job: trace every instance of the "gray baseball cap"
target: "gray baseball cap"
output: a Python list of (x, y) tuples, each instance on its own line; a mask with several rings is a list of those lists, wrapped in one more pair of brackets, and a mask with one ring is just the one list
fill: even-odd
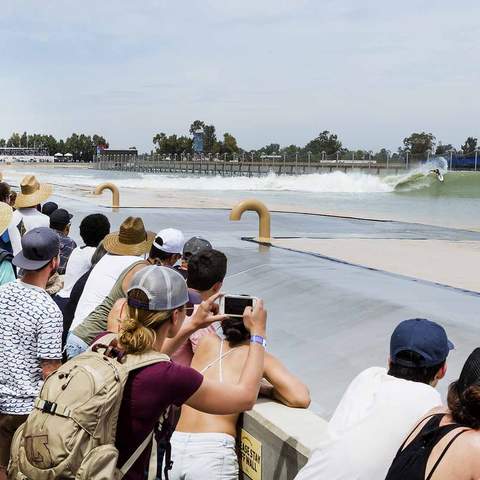
[(153, 311), (173, 310), (188, 303), (199, 303), (191, 300), (185, 280), (181, 274), (170, 268), (159, 266), (150, 266), (141, 270), (135, 274), (131, 282), (127, 295), (133, 290), (140, 290), (145, 294), (148, 299), (147, 303), (141, 301), (133, 298), (128, 298), (128, 304), (133, 307)]
[(192, 256), (203, 250), (211, 250), (212, 246), (209, 241), (200, 237), (196, 236), (189, 239), (185, 244), (183, 250), (183, 255), (184, 257), (188, 256)]
[(12, 263), (19, 268), (30, 271), (39, 270), (59, 254), (59, 237), (55, 231), (47, 227), (38, 227), (27, 232), (21, 239), (22, 250), (13, 258)]

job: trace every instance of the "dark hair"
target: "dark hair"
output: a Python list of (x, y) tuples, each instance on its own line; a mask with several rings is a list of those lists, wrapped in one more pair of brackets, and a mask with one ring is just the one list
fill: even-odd
[(227, 341), (232, 345), (239, 344), (250, 338), (250, 332), (246, 328), (243, 322), (243, 318), (229, 317), (222, 321), (221, 325), (223, 333)]
[(11, 191), (10, 189), (10, 185), (8, 183), (4, 182), (0, 182), (0, 202), (9, 203), (9, 199)]
[(156, 247), (152, 244), (149, 254), (149, 258), (153, 259), (157, 259), (161, 261), (165, 261), (176, 255), (181, 255), (179, 254), (166, 252)]
[(83, 219), (80, 225), (80, 234), (86, 246), (97, 247), (102, 241), (110, 232), (110, 223), (107, 217), (102, 214), (90, 214)]
[(475, 384), (468, 387), (462, 392), (460, 390), (458, 381), (455, 381), (450, 384), (447, 399), (447, 403), (454, 421), (460, 424), (476, 429), (480, 429), (480, 386)]
[(94, 267), (107, 253), (103, 245), (103, 241), (101, 242), (100, 242), (96, 249), (91, 258), (91, 266)]
[(214, 249), (209, 250), (203, 250), (192, 256), (189, 260), (188, 264), (187, 283), (188, 287), (201, 291), (208, 291), (216, 282), (222, 282), (226, 274), (227, 266), (227, 258), (223, 253)]
[(445, 365), (445, 361), (433, 366), (426, 367), (420, 366), (425, 357), (413, 351), (407, 350), (398, 353), (396, 357), (401, 360), (407, 361), (410, 363), (420, 365), (418, 366), (405, 366), (398, 363), (394, 363), (392, 359), (389, 369), (388, 374), (397, 378), (421, 383), (430, 384), (434, 379), (440, 369)]

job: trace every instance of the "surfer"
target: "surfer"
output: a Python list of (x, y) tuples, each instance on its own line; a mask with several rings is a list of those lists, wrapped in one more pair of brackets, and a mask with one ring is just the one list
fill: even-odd
[(436, 169), (430, 170), (430, 173), (433, 173), (441, 183), (442, 182), (444, 181), (444, 178), (442, 174), (438, 168)]

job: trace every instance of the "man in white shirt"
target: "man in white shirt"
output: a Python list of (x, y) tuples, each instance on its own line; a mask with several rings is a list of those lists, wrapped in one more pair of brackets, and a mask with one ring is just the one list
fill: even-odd
[[(39, 205), (52, 195), (52, 187), (48, 184), (40, 184), (34, 175), (26, 175), (23, 179), (20, 185), (20, 192), (17, 196), (14, 205), (16, 209), (12, 219), (12, 224), (16, 227), (23, 225), (22, 234), (39, 227), (49, 227), (50, 222), (50, 218), (39, 210)], [(14, 255), (20, 251), (21, 247), (18, 241), (19, 237), (15, 236), (11, 238)]]
[(439, 324), (423, 319), (413, 319), (400, 322), (391, 336), (389, 368), (373, 367), (362, 372), (352, 381), (329, 422), (326, 438), (312, 454), (307, 464), (297, 475), (296, 480), (383, 480), (402, 442), (420, 418), (431, 409), (442, 404), (439, 393), (434, 388), (446, 372), (446, 358), (453, 345), (448, 339), (445, 331)]
[[(76, 248), (72, 251), (67, 264), (64, 279), (64, 286), (57, 296), (68, 301), (71, 291), (77, 280), (87, 272), (91, 267), (91, 261), (93, 254), (98, 246), (110, 232), (110, 223), (107, 217), (102, 214), (91, 214), (83, 218), (80, 225), (80, 235), (85, 245)], [(61, 310), (66, 301), (58, 301), (54, 298)]]
[(89, 347), (82, 339), (73, 334), (72, 330), (84, 320), (106, 297), (122, 272), (129, 266), (143, 257), (150, 249), (155, 237), (154, 232), (146, 232), (142, 219), (138, 217), (128, 217), (121, 225), (119, 231), (106, 236), (103, 241), (103, 246), (108, 253), (95, 265), (87, 281), (82, 295), (78, 303), (67, 340), (66, 349), (67, 357), (72, 358)]

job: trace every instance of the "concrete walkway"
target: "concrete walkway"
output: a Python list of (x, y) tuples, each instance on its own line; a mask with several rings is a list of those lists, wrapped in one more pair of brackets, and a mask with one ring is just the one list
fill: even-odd
[[(83, 216), (94, 211), (102, 211), (108, 215), (115, 229), (127, 215), (142, 215), (148, 229), (157, 231), (164, 227), (182, 228), (186, 236), (202, 235), (210, 239), (215, 247), (224, 251), (229, 257), (228, 275), (224, 287), (225, 292), (254, 294), (264, 298), (269, 312), (269, 350), (278, 356), (311, 387), (315, 411), (326, 417), (330, 415), (350, 380), (364, 368), (374, 365), (385, 365), (387, 361), (389, 336), (396, 324), (405, 318), (424, 317), (440, 322), (458, 348), (451, 354), (448, 378), (441, 385), (440, 390), (445, 393), (449, 381), (457, 376), (466, 357), (479, 343), (479, 327), (480, 295), (383, 272), (358, 267), (301, 253), (266, 247), (240, 240), (242, 236), (255, 236), (258, 228), (256, 214), (246, 214), (242, 222), (229, 222), (226, 210), (151, 209), (123, 209), (117, 213), (93, 206), (90, 202), (54, 197), (60, 204), (74, 213), (72, 232), (78, 232), (78, 225)], [(397, 238), (460, 241), (480, 241), (480, 233), (401, 223), (352, 220), (305, 215), (272, 214), (272, 230), (276, 236), (290, 237), (345, 238)]]

